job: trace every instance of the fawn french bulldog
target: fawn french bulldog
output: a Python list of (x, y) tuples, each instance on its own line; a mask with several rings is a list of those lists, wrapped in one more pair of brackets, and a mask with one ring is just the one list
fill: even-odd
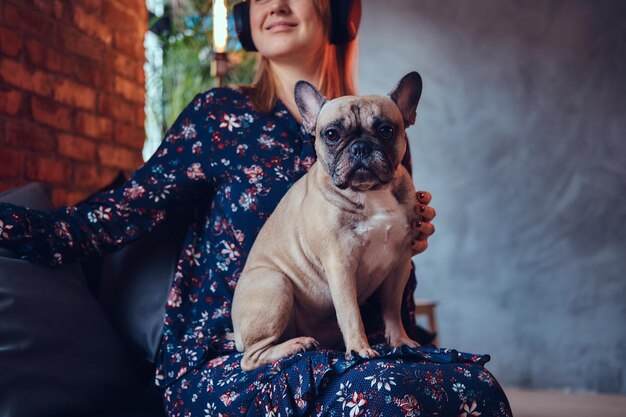
[(422, 86), (421, 78), (416, 71), (405, 75), (390, 96), (345, 96), (329, 101), (311, 84), (300, 80), (295, 87), (295, 98), (306, 130), (315, 136), (316, 164), (287, 192), (261, 230), (252, 248), (235, 290), (232, 311), (236, 348), (243, 353), (241, 368), (248, 371), (286, 356), (322, 345), (331, 348), (345, 347), (348, 358), (354, 350), (359, 356), (371, 358), (379, 355), (369, 345), (358, 306), (378, 290), (386, 338), (391, 346), (420, 346), (409, 338), (401, 322), (402, 294), (410, 274), (412, 223), (415, 219), (416, 192), (410, 175), (401, 164), (408, 143), (405, 129), (414, 123)]

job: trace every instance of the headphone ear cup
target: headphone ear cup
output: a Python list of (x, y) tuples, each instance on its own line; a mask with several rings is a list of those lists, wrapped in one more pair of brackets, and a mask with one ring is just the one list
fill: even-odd
[(249, 3), (246, 1), (237, 2), (233, 7), (233, 13), (236, 31), (240, 42), (243, 48), (247, 51), (253, 52), (257, 51), (252, 38), (250, 23), (250, 14)]
[(331, 12), (331, 27), (330, 42), (333, 44), (341, 44), (346, 43), (355, 39), (357, 35), (361, 18), (361, 0), (330, 0)]

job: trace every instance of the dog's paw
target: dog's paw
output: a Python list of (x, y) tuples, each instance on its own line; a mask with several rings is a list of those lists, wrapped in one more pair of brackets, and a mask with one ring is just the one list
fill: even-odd
[(417, 348), (421, 346), (419, 343), (413, 340), (408, 337), (391, 337), (393, 338), (388, 338), (388, 343), (391, 347), (395, 348), (403, 346), (408, 346), (413, 348)]
[(314, 349), (320, 346), (319, 342), (315, 339), (311, 337), (298, 337), (289, 340), (280, 345), (283, 350), (282, 356), (287, 356), (292, 355)]
[(356, 348), (349, 348), (346, 350), (345, 357), (348, 360), (353, 360), (355, 354), (362, 358), (366, 358), (369, 359), (374, 358), (379, 356), (379, 353), (373, 349), (369, 345), (364, 347)]

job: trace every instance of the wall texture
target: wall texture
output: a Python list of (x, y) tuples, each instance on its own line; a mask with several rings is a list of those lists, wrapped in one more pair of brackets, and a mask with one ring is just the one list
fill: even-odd
[(143, 37), (147, 27), (147, 13), (144, 0), (0, 0), (0, 191), (30, 181), (44, 181), (51, 184), (53, 202), (58, 205), (73, 204), (110, 181), (121, 170), (132, 171), (142, 163), (141, 152), (144, 140), (144, 60)]
[(424, 90), (416, 124), (410, 131), (416, 186), (433, 192), (437, 231), (427, 252), (415, 258), (420, 281), (417, 296), (440, 301), (438, 312), (442, 345), (462, 350), (493, 354), (490, 368), (504, 385), (626, 392), (626, 3), (621, 1), (513, 1), (365, 0), (360, 44), (359, 83), (361, 93), (387, 93), (407, 71), (418, 70), (424, 78)]

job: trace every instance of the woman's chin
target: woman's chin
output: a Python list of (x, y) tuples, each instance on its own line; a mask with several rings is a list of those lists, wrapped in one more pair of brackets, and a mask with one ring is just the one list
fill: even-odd
[(254, 39), (254, 42), (260, 54), (266, 58), (277, 61), (299, 63), (311, 62), (320, 58), (320, 52), (324, 49), (325, 41), (320, 41), (304, 34), (299, 33), (295, 30), (291, 31), (281, 31), (274, 33), (264, 33), (261, 39)]
[(278, 33), (270, 47), (265, 48), (261, 47), (257, 47), (261, 55), (271, 60), (290, 61), (301, 61), (303, 53), (308, 51), (306, 44), (303, 44), (295, 41), (287, 36), (282, 37)]

